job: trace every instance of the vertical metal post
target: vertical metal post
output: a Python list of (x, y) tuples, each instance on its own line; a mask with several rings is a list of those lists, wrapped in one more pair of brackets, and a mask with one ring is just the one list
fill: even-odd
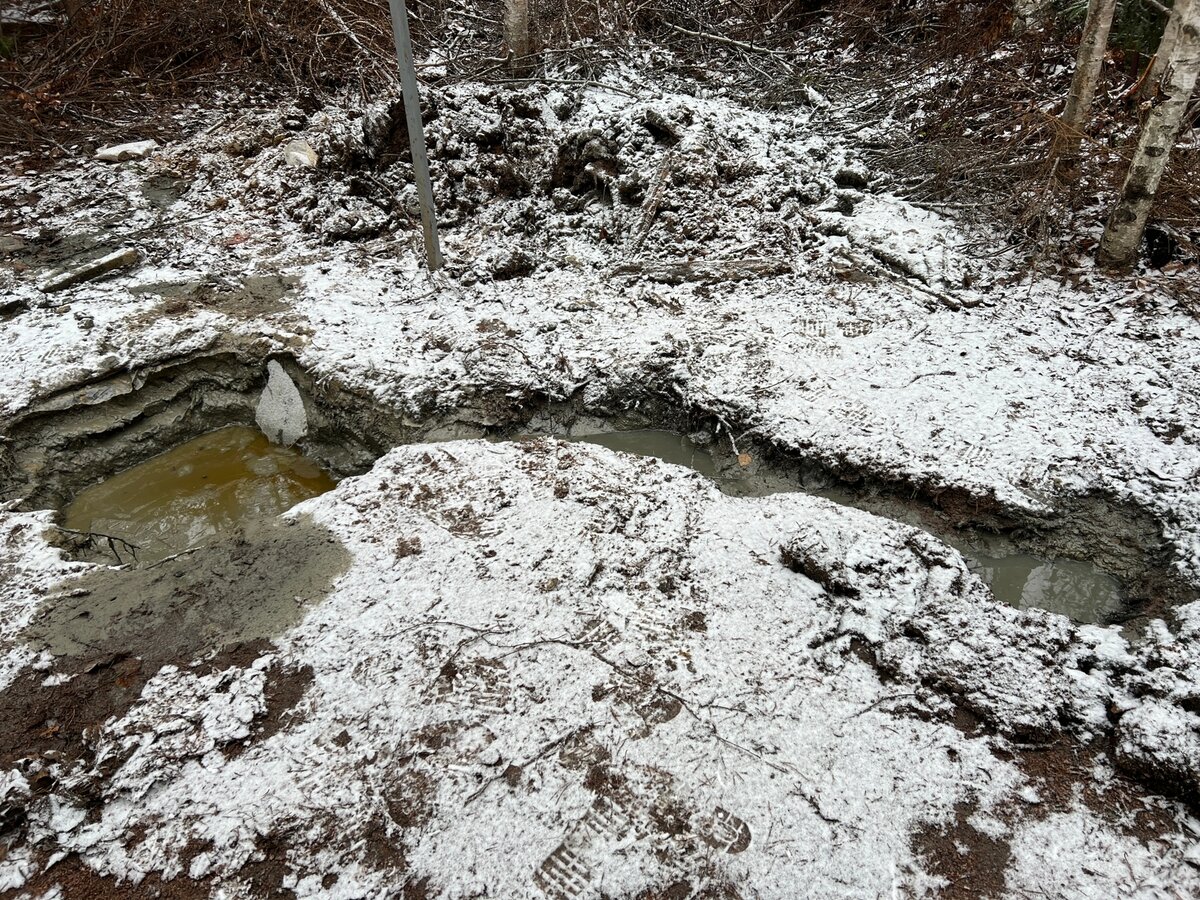
[(408, 134), (424, 234), (424, 239), (429, 271), (442, 267), (443, 260), (438, 237), (435, 209), (420, 107), (420, 101), (405, 0), (389, 0), (395, 44), (399, 61), (402, 90)]

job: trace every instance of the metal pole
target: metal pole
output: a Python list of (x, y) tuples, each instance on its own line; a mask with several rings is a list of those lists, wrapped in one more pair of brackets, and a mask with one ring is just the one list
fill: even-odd
[(435, 209), (420, 107), (420, 101), (405, 0), (389, 0), (395, 44), (400, 66), (400, 73), (408, 134), (424, 234), (424, 239), (429, 271), (442, 267), (443, 260), (438, 237)]

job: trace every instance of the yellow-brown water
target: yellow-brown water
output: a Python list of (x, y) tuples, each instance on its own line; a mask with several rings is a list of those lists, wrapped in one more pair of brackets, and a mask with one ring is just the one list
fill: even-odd
[(301, 501), (333, 489), (333, 479), (310, 460), (294, 450), (272, 445), (265, 436), (253, 428), (232, 426), (201, 436), (82, 491), (65, 510), (64, 524), (66, 528), (116, 537), (136, 547), (138, 562), (152, 562), (206, 543), (248, 521), (276, 516)]

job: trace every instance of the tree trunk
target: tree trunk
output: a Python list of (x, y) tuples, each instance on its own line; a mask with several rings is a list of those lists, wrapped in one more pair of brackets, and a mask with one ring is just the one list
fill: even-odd
[(1188, 8), (1191, 0), (1175, 0), (1159, 45), (1143, 84), (1142, 91), (1143, 98), (1152, 98), (1166, 71), (1168, 63), (1178, 42), (1181, 21)]
[(1107, 268), (1119, 269), (1131, 267), (1136, 260), (1148, 217), (1172, 150), (1182, 129), (1188, 105), (1200, 74), (1200, 2), (1191, 2), (1181, 14), (1179, 33), (1162, 85), (1162, 100), (1152, 108), (1143, 129), (1119, 200), (1109, 218), (1099, 251), (1098, 263)]
[(1089, 0), (1088, 12), (1071, 87), (1063, 117), (1063, 121), (1071, 133), (1064, 143), (1063, 150), (1072, 152), (1078, 148), (1080, 137), (1088, 123), (1093, 98), (1095, 93), (1103, 63), (1117, 0)]
[(505, 42), (507, 46), (510, 73), (516, 76), (523, 76), (529, 74), (531, 59), (531, 50), (529, 0), (505, 0), (504, 28)]

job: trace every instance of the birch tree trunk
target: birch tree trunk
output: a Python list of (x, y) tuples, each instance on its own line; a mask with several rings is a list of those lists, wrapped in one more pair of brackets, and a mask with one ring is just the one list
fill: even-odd
[(1119, 199), (1109, 218), (1099, 251), (1098, 261), (1103, 267), (1115, 269), (1129, 268), (1136, 261), (1146, 223), (1160, 183), (1183, 125), (1186, 111), (1200, 75), (1200, 2), (1191, 2), (1181, 14), (1179, 32), (1162, 86), (1162, 100), (1152, 108), (1144, 126)]
[(1168, 62), (1173, 54), (1178, 41), (1182, 18), (1192, 0), (1175, 0), (1162, 37), (1150, 69), (1143, 83), (1142, 98), (1152, 97), (1166, 71)]
[(1082, 39), (1077, 56), (1076, 67), (1062, 120), (1072, 134), (1066, 140), (1062, 149), (1070, 154), (1078, 150), (1079, 138), (1088, 123), (1091, 108), (1103, 63), (1116, 6), (1116, 0), (1089, 0), (1088, 11)]
[(510, 73), (517, 76), (529, 74), (531, 50), (529, 0), (505, 0), (504, 33), (509, 55), (509, 65)]

